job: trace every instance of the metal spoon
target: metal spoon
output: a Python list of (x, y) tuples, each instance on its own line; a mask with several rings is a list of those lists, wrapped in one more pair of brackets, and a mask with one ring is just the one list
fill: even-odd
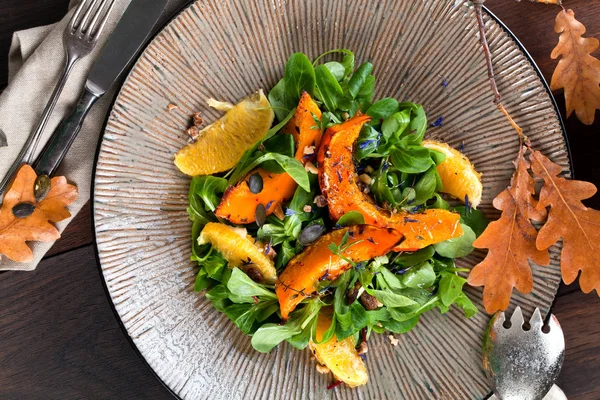
[[(543, 400), (552, 387), (560, 371), (564, 358), (565, 345), (563, 332), (555, 316), (551, 315), (545, 328), (540, 311), (536, 308), (529, 322), (529, 329), (526, 328), (521, 308), (517, 307), (510, 320), (510, 328), (504, 328), (506, 318), (503, 312), (496, 313), (492, 318), (484, 335), (483, 346), (483, 365), (487, 376), (492, 384), (496, 397), (503, 400)], [(562, 391), (557, 387), (551, 391), (560, 395)], [(563, 393), (561, 397), (551, 397), (556, 399), (565, 398)]]

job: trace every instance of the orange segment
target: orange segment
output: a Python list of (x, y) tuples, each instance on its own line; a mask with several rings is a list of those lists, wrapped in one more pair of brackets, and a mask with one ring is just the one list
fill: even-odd
[[(217, 216), (236, 224), (246, 224), (256, 221), (255, 212), (257, 204), (262, 204), (265, 208), (268, 216), (275, 211), (277, 205), (291, 198), (294, 194), (297, 184), (287, 173), (279, 174), (271, 173), (261, 168), (253, 171), (241, 182), (227, 190), (215, 212)], [(321, 118), (321, 111), (308, 93), (303, 92), (294, 116), (284, 129), (288, 133), (292, 133), (296, 139), (296, 149), (295, 158), (304, 164), (314, 158), (316, 153), (312, 154), (305, 154), (305, 147), (310, 146), (318, 146), (321, 138), (322, 132), (314, 118)], [(250, 192), (247, 181), (251, 175), (258, 172), (263, 180), (263, 190), (256, 194)], [(293, 122), (294, 129), (289, 126)]]
[(425, 140), (422, 144), (424, 147), (444, 153), (447, 157), (437, 168), (443, 184), (443, 192), (448, 194), (464, 202), (467, 195), (472, 208), (477, 208), (481, 201), (483, 188), (481, 180), (481, 174), (476, 171), (474, 166), (464, 154), (444, 143), (431, 140)]
[(219, 251), (228, 262), (230, 268), (237, 267), (245, 271), (254, 268), (261, 274), (265, 283), (273, 284), (276, 279), (276, 271), (272, 260), (259, 250), (249, 238), (245, 234), (245, 228), (236, 228), (220, 223), (207, 223), (198, 237), (198, 244), (211, 243), (214, 248)]
[(354, 262), (365, 261), (387, 253), (402, 239), (402, 235), (393, 229), (362, 225), (358, 225), (333, 231), (323, 236), (289, 261), (285, 269), (278, 278), (275, 288), (277, 296), (279, 300), (282, 317), (284, 321), (300, 302), (315, 292), (320, 282), (324, 280), (334, 280), (346, 270), (352, 266), (338, 255), (332, 253), (328, 247), (331, 243), (340, 244), (345, 233), (349, 232), (348, 244), (353, 244), (340, 254)]
[(175, 156), (175, 164), (182, 172), (190, 176), (205, 175), (225, 171), (234, 167), (244, 152), (265, 135), (273, 122), (274, 114), (267, 99), (261, 90), (229, 109), (224, 116), (200, 131), (197, 141), (186, 146), (177, 152)]
[[(310, 340), (309, 345), (315, 357), (319, 363), (328, 367), (336, 379), (345, 383), (350, 387), (354, 387), (366, 384), (368, 381), (368, 375), (365, 363), (361, 358), (356, 350), (356, 345), (353, 335), (340, 341), (334, 336), (330, 341), (320, 344), (316, 344)], [(325, 331), (330, 327), (332, 320), (332, 316), (326, 310), (322, 310), (318, 317), (316, 328), (316, 339), (320, 341)]]

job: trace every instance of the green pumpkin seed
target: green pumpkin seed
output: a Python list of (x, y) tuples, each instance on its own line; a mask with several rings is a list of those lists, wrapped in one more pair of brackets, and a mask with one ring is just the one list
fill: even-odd
[(318, 224), (314, 224), (309, 226), (302, 230), (299, 236), (298, 240), (303, 246), (307, 246), (314, 242), (325, 233), (326, 229), (323, 225)]
[(36, 179), (34, 186), (34, 195), (37, 202), (42, 201), (46, 197), (50, 190), (51, 186), (51, 181), (48, 175), (39, 175)]
[(259, 173), (255, 173), (250, 176), (248, 183), (249, 189), (251, 193), (256, 194), (260, 193), (263, 189), (263, 180)]
[(35, 205), (31, 203), (27, 202), (21, 202), (23, 203), (19, 203), (12, 208), (13, 215), (17, 218), (25, 218), (31, 215), (35, 210)]

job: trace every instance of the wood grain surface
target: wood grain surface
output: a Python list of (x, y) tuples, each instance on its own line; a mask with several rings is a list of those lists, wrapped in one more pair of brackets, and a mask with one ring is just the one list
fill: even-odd
[[(153, 375), (131, 346), (112, 310), (102, 284), (92, 243), (90, 208), (88, 204), (72, 223), (34, 272), (6, 272), (0, 274), (0, 399), (170, 399), (170, 394)], [(566, 358), (558, 383), (570, 399), (600, 400), (600, 300), (596, 294), (582, 294), (574, 283), (560, 288), (554, 311), (564, 329), (567, 345)], [(555, 6), (507, 0), (489, 0), (485, 3), (516, 35), (536, 61), (546, 79), (550, 78), (557, 61), (550, 59), (550, 53), (558, 39), (553, 29), (554, 19), (559, 9)], [(54, 22), (66, 12), (68, 0), (0, 0), (0, 90), (6, 86), (6, 63), (12, 32)], [(600, 112), (596, 124), (586, 127), (573, 117), (565, 121), (572, 154), (576, 178), (600, 184)], [(600, 38), (600, 0), (563, 0), (564, 5), (574, 10), (577, 18), (587, 26), (589, 36)], [(585, 203), (600, 210), (600, 194)], [(564, 118), (564, 98), (557, 92), (556, 97)]]

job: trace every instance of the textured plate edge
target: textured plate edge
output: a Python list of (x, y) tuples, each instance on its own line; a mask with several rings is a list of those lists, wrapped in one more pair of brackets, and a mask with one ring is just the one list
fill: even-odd
[[(175, 399), (184, 400), (168, 386), (146, 360), (128, 332), (112, 300), (104, 275), (100, 261), (96, 231), (95, 193), (97, 166), (104, 135), (111, 112), (122, 88), (140, 58), (158, 35), (174, 20), (196, 1), (190, 0), (160, 27), (154, 31), (150, 40), (131, 65), (127, 75), (120, 85), (119, 91), (112, 100), (103, 124), (102, 133), (99, 138), (95, 152), (90, 194), (93, 243), (94, 254), (103, 288), (109, 304), (117, 321), (127, 340), (138, 357), (152, 374)], [(559, 122), (567, 153), (571, 178), (574, 179), (575, 175), (570, 146), (563, 119), (554, 96), (548, 84), (536, 62), (513, 32), (493, 13), (487, 7), (483, 6), (485, 13), (502, 28), (516, 44), (530, 63), (545, 89), (549, 95), (555, 112)], [(556, 292), (549, 309), (549, 315), (553, 311), (557, 298)], [(490, 398), (494, 393), (489, 393), (484, 399)]]

